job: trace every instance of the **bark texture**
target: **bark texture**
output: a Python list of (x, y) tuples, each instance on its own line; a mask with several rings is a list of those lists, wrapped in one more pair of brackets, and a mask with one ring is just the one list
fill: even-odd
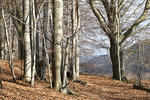
[(30, 40), (31, 42), (30, 37), (30, 27), (29, 29), (30, 24), (29, 17), (30, 19), (29, 14), (30, 16), (29, 12), (30, 14), (30, 8), (29, 1), (31, 0), (24, 0), (24, 21), (25, 25), (24, 28), (25, 26), (24, 37), (25, 51), (25, 62), (24, 67), (25, 65), (24, 74), (25, 81), (30, 82), (31, 80), (31, 60), (32, 62), (31, 53), (31, 47)]
[(62, 14), (63, 10), (63, 0), (54, 0), (54, 27), (53, 42), (54, 43), (53, 46), (54, 46), (53, 49), (53, 58), (54, 56), (53, 61), (54, 61), (53, 64), (53, 76), (54, 88), (57, 90), (55, 91), (59, 91), (61, 87), (61, 65), (62, 55), (61, 53), (62, 49), (61, 45), (63, 34), (63, 12)]

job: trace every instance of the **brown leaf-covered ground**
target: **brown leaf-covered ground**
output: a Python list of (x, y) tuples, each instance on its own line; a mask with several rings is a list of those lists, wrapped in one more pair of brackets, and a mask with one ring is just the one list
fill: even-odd
[[(150, 93), (146, 92), (147, 91), (137, 90), (133, 89), (132, 84), (120, 82), (112, 79), (108, 77), (104, 77), (87, 75), (80, 75), (80, 80), (87, 82), (87, 86), (83, 86), (82, 84), (78, 83), (70, 83), (69, 86), (71, 89), (79, 94), (78, 96), (74, 95), (64, 94), (57, 92), (54, 90), (49, 88), (49, 84), (42, 81), (36, 80), (35, 85), (36, 86), (32, 87), (27, 83), (20, 79), (21, 74), (20, 65), (21, 67), (20, 61), (16, 60), (14, 64), (15, 66), (15, 73), (17, 77), (17, 81), (15, 84), (12, 80), (12, 77), (11, 77), (9, 68), (8, 63), (7, 61), (1, 61), (2, 68), (3, 74), (1, 74), (0, 79), (3, 80), (3, 84), (4, 88), (2, 89), (0, 89), (0, 100), (150, 100)], [(144, 81), (145, 84), (149, 85), (150, 83), (149, 81)], [(16, 65), (20, 67), (16, 67), (16, 66)]]

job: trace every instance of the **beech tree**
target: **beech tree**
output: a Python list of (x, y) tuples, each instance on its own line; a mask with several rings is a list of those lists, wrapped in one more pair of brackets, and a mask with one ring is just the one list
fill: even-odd
[(78, 40), (78, 32), (80, 28), (80, 14), (79, 10), (80, 12), (79, 7), (79, 1), (77, 0), (73, 0), (72, 11), (72, 35), (73, 33), (72, 42), (72, 56), (71, 54), (72, 58), (72, 64), (71, 62), (72, 70), (72, 79), (74, 80), (78, 79), (76, 78), (79, 77), (79, 55)]
[(30, 82), (31, 80), (31, 65), (32, 61), (31, 54), (31, 45), (30, 41), (31, 43), (30, 34), (30, 0), (24, 0), (24, 24), (25, 22), (24, 26), (25, 30), (24, 28), (24, 37), (25, 51), (25, 61), (24, 68), (25, 66), (24, 73), (24, 77), (27, 82)]
[[(146, 19), (146, 15), (148, 12), (150, 1), (150, 0), (146, 0), (145, 5), (145, 7), (143, 11), (139, 17), (139, 18), (136, 19), (133, 24), (125, 28), (122, 28), (120, 24), (121, 24), (122, 20), (120, 19), (123, 18), (125, 12), (126, 13), (132, 5), (134, 1), (135, 0), (132, 0), (130, 4), (125, 8), (124, 8), (127, 3), (129, 3), (129, 1), (123, 0), (122, 1), (118, 0), (103, 0), (99, 1), (89, 0), (88, 2), (94, 14), (97, 18), (99, 22), (101, 27), (105, 33), (109, 38), (110, 42), (110, 55), (112, 63), (113, 74), (113, 78), (119, 80), (126, 80), (125, 73), (124, 75), (124, 70), (122, 52), (122, 45), (126, 39), (127, 40), (131, 35), (135, 34), (134, 32), (135, 30), (138, 26), (141, 23)], [(98, 7), (102, 6), (100, 4), (104, 7), (106, 15), (103, 15), (103, 14), (99, 9)]]
[(53, 80), (54, 84), (53, 84), (55, 89), (57, 90), (55, 91), (59, 91), (61, 87), (61, 67), (62, 53), (61, 55), (62, 49), (61, 45), (63, 34), (63, 12), (62, 14), (63, 10), (63, 0), (54, 0), (54, 26), (53, 41), (53, 66), (52, 64), (53, 68)]

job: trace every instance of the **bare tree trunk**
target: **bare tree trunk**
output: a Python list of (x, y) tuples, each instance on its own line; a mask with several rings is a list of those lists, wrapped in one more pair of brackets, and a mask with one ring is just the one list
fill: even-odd
[(114, 79), (121, 80), (120, 66), (119, 68), (120, 65), (119, 60), (120, 62), (120, 57), (119, 56), (121, 55), (118, 55), (118, 52), (120, 52), (120, 49), (116, 43), (112, 42), (111, 41), (110, 51), (110, 55), (112, 63), (113, 77)]
[(40, 66), (40, 54), (39, 41), (40, 41), (39, 36), (39, 32), (36, 32), (36, 76), (37, 78), (40, 74), (40, 68), (39, 70)]
[[(79, 78), (79, 68), (80, 64), (79, 66), (80, 61), (79, 56), (79, 43), (78, 45), (79, 41), (79, 32), (76, 36), (76, 41), (75, 45), (76, 49), (75, 50), (75, 63), (76, 73), (76, 77)], [(78, 32), (80, 28), (80, 13), (79, 0), (76, 0), (76, 19), (77, 27), (76, 32)]]
[(25, 81), (30, 82), (31, 80), (31, 64), (32, 60), (31, 55), (31, 47), (30, 40), (31, 42), (30, 37), (30, 27), (29, 29), (30, 24), (29, 20), (30, 16), (29, 18), (30, 13), (29, 15), (30, 9), (29, 11), (30, 7), (29, 4), (29, 0), (24, 0), (24, 20), (25, 26), (24, 37), (25, 51), (25, 62), (23, 63), (25, 63), (24, 67), (25, 67), (24, 71), (24, 75)]
[[(79, 77), (79, 58), (78, 54), (79, 56), (78, 52), (79, 54), (78, 47), (78, 36), (76, 35), (73, 37), (72, 44), (72, 65), (71, 63), (72, 69), (72, 79), (74, 80), (78, 79), (76, 78)], [(71, 34), (76, 34), (77, 33), (80, 27), (80, 18), (79, 5), (79, 1), (77, 0), (73, 0), (73, 4), (72, 7), (73, 5), (72, 10), (72, 26), (73, 32), (72, 30), (73, 33)]]
[(51, 89), (52, 87), (52, 82), (50, 74), (51, 70), (50, 71), (51, 66), (48, 52), (46, 46), (46, 42), (45, 35), (43, 35), (43, 38), (44, 48), (46, 55), (46, 66), (48, 66), (48, 73), (50, 85)]
[(31, 25), (32, 30), (31, 33), (31, 37), (32, 41), (31, 39), (32, 47), (32, 52), (31, 50), (32, 54), (32, 64), (31, 75), (32, 73), (31, 78), (31, 83), (32, 87), (34, 84), (36, 69), (35, 71), (36, 61), (36, 37), (37, 23), (36, 15), (35, 8), (35, 1), (34, 0), (30, 1), (31, 4), (30, 5), (31, 9), (30, 7), (31, 10), (32, 18), (30, 19), (32, 24)]
[(120, 67), (121, 79), (123, 81), (128, 81), (126, 77), (125, 71), (124, 60), (124, 53), (122, 49), (120, 52)]
[[(0, 8), (0, 59), (2, 59), (2, 53), (3, 49), (2, 51), (3, 47), (2, 46), (3, 42), (3, 38), (2, 25), (2, 8)], [(1, 6), (1, 5), (0, 4), (0, 6)]]
[[(43, 80), (47, 81), (46, 72), (47, 68), (46, 61), (46, 53), (45, 48), (46, 46), (46, 51), (48, 47), (48, 41), (47, 40), (43, 40), (45, 39), (43, 38), (42, 44), (43, 42), (42, 55), (42, 62), (41, 71), (41, 75), (40, 76), (41, 80)], [(43, 24), (43, 33), (45, 38), (46, 37), (47, 39), (48, 36), (48, 34), (49, 30), (48, 32), (49, 27), (48, 29), (49, 23), (49, 12), (48, 14), (49, 10), (49, 6), (48, 8), (49, 4), (48, 5), (49, 0), (48, 0), (47, 1), (47, 3), (44, 4), (44, 17), (43, 21), (44, 19)], [(45, 45), (44, 44), (45, 41)]]
[[(0, 60), (2, 59), (1, 51), (2, 52), (2, 7), (1, 7), (2, 6), (2, 2), (0, 1)], [(0, 74), (2, 74), (2, 68), (1, 68), (1, 64), (0, 64)], [(0, 79), (0, 87), (2, 87), (2, 83)], [(1, 61), (0, 61), (1, 62)]]
[(71, 77), (72, 75), (72, 80), (76, 80), (76, 76), (75, 63), (75, 36), (72, 41), (72, 45), (71, 56), (71, 75), (72, 73)]
[(13, 63), (12, 54), (13, 56), (12, 52), (13, 54), (12, 49), (11, 43), (12, 41), (10, 43), (11, 37), (10, 35), (12, 34), (9, 34), (8, 27), (6, 22), (5, 15), (3, 8), (2, 9), (2, 15), (4, 23), (5, 31), (6, 38), (8, 51), (9, 63), (9, 65), (13, 79), (16, 83), (16, 79), (13, 67)]
[(78, 35), (77, 34), (76, 39), (75, 48), (76, 46), (75, 53), (75, 65), (76, 77), (79, 78), (79, 68), (80, 64), (79, 66), (80, 61), (79, 56), (79, 50), (78, 41), (79, 43), (78, 39)]
[(24, 59), (24, 46), (23, 37), (23, 33), (19, 33), (18, 40), (18, 58), (20, 59)]
[(54, 45), (53, 50), (53, 58), (54, 56), (53, 60), (54, 58), (53, 62), (54, 61), (53, 65), (54, 63), (53, 67), (54, 67), (53, 73), (54, 77), (53, 75), (54, 88), (57, 90), (55, 91), (59, 91), (61, 87), (61, 57), (62, 59), (61, 55), (61, 51), (62, 49), (61, 45), (63, 34), (63, 0), (54, 0), (54, 30), (53, 39), (54, 37), (53, 41)]
[(68, 37), (67, 40), (65, 51), (64, 63), (63, 70), (63, 74), (62, 87), (65, 87), (67, 83), (67, 70), (69, 62), (68, 63), (69, 57), (69, 53), (70, 45), (69, 47), (70, 39)]

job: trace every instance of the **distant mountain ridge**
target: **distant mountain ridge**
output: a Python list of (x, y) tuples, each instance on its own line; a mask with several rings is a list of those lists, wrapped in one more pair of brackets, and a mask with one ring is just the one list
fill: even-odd
[[(130, 47), (124, 52), (125, 54), (124, 58), (125, 64), (126, 73), (128, 77), (136, 77), (134, 76), (138, 73), (137, 72), (141, 65), (142, 67), (142, 69), (144, 73), (143, 77), (144, 76), (148, 78), (148, 74), (150, 76), (150, 46), (150, 40), (144, 40), (140, 42), (137, 42)], [(112, 70), (111, 63), (109, 55), (102, 55), (100, 56), (94, 57), (86, 62), (80, 64), (80, 69), (82, 73), (93, 74), (97, 75), (102, 74), (112, 75)], [(139, 57), (140, 54), (140, 59)]]

